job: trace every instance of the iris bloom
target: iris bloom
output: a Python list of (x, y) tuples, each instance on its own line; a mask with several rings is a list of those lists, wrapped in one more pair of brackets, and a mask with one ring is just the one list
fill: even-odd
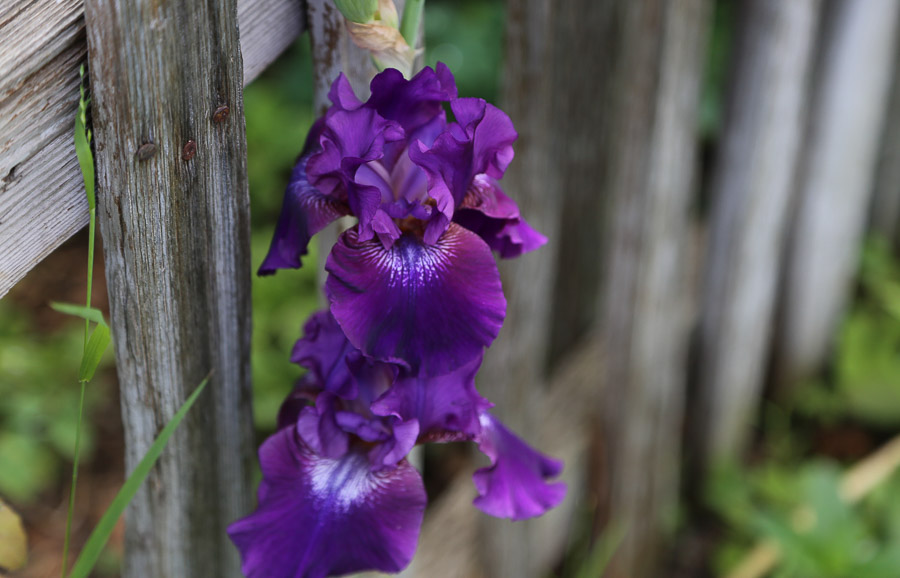
[[(492, 250), (509, 258), (540, 247), (547, 240), (527, 224), (497, 183), (512, 159), (516, 134), (507, 115), (481, 99), (457, 98), (454, 78), (440, 63), (407, 80), (396, 70), (387, 70), (372, 79), (370, 100), (359, 102), (343, 75), (336, 80), (329, 94), (334, 106), (314, 124), (291, 178), (271, 248), (259, 273), (299, 267), (311, 236), (342, 215), (354, 215), (359, 222), (341, 235), (326, 262), (329, 309), (313, 315), (291, 357), (308, 371), (281, 408), (278, 431), (260, 447), (262, 475), (257, 511), (231, 525), (228, 532), (242, 554), (244, 573), (252, 578), (321, 577), (365, 570), (400, 571), (413, 557), (426, 502), (422, 479), (405, 457), (418, 442), (474, 441), (491, 463), (474, 474), (477, 507), (494, 516), (519, 519), (540, 515), (564, 499), (565, 484), (549, 481), (561, 472), (562, 464), (535, 451), (512, 433), (488, 411), (493, 405), (478, 394), (473, 383), (485, 349), (495, 339), (505, 315), (506, 304)], [(447, 120), (443, 103), (448, 103), (455, 120)]]

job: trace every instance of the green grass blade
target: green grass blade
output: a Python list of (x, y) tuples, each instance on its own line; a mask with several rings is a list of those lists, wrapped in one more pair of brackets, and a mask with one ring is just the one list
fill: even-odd
[(69, 315), (79, 317), (86, 320), (94, 322), (100, 325), (106, 325), (102, 312), (99, 309), (72, 304), (53, 302), (50, 305), (52, 309), (58, 312)]
[(87, 578), (93, 569), (117, 522), (137, 491), (148, 475), (165, 447), (169, 439), (208, 383), (209, 377), (206, 377), (166, 425), (133, 472), (126, 481), (91, 534), (69, 575), (69, 578)]
[(76, 153), (82, 173), (90, 209), (94, 210), (96, 205), (95, 194), (95, 168), (90, 143), (90, 136), (86, 129), (86, 116), (89, 100), (85, 95), (83, 76), (84, 76), (84, 67), (82, 66), (80, 73), (82, 77), (79, 109), (76, 115), (74, 139)]
[(588, 557), (583, 563), (577, 574), (578, 578), (594, 578), (602, 576), (613, 556), (621, 544), (625, 536), (624, 528), (620, 525), (614, 524), (608, 527), (592, 549)]
[(103, 355), (111, 340), (110, 329), (106, 324), (98, 324), (91, 336), (85, 348), (79, 372), (79, 381), (86, 382), (91, 380), (100, 362)]

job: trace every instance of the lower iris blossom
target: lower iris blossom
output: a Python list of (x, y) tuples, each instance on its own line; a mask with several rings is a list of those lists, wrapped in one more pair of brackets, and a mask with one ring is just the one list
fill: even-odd
[[(416, 442), (475, 441), (492, 463), (473, 475), (479, 495), (474, 504), (488, 514), (517, 520), (539, 515), (558, 504), (565, 495), (565, 484), (548, 480), (561, 473), (562, 464), (535, 451), (514, 435), (488, 411), (492, 405), (475, 391), (474, 380), (481, 358), (441, 377), (417, 377), (401, 366), (367, 359), (355, 348), (343, 346), (348, 342), (329, 311), (315, 313), (306, 326), (306, 336), (295, 346), (294, 358), (310, 370), (284, 403), (279, 418), (279, 430), (260, 447), (259, 455), (263, 478), (258, 491), (258, 511), (230, 525), (229, 535), (242, 553), (244, 574), (252, 578), (321, 577), (367, 570), (398, 572), (408, 564), (414, 553), (427, 500), (421, 476), (405, 458)], [(322, 348), (343, 341), (338, 347)]]
[[(251, 578), (315, 578), (367, 570), (398, 572), (411, 562), (427, 502), (421, 475), (406, 459), (414, 445), (431, 442), (473, 441), (491, 462), (472, 476), (479, 495), (473, 504), (488, 514), (517, 520), (540, 515), (563, 500), (566, 485), (551, 480), (562, 472), (562, 464), (527, 446), (490, 413), (492, 405), (475, 390), (475, 378), (485, 350), (496, 337), (505, 316), (506, 304), (492, 250), (506, 259), (540, 247), (547, 240), (523, 220), (516, 205), (497, 184), (511, 160), (516, 133), (507, 115), (481, 99), (457, 98), (454, 78), (442, 63), (407, 80), (391, 68), (373, 78), (369, 101), (359, 101), (342, 75), (329, 92), (333, 105), (314, 125), (292, 175), (269, 254), (261, 266), (260, 275), (300, 266), (311, 236), (342, 215), (353, 215), (359, 222), (340, 236), (326, 261), (328, 309), (312, 315), (292, 353), (292, 360), (308, 370), (281, 407), (278, 430), (259, 450), (262, 473), (257, 511), (229, 526), (229, 535), (241, 552), (244, 573)], [(455, 119), (449, 122), (443, 104), (448, 103)]]

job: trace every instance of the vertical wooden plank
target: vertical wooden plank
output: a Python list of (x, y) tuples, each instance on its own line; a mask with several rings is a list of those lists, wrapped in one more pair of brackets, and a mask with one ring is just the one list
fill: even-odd
[(793, 190), (793, 182), (805, 121), (808, 76), (811, 66), (820, 3), (816, 0), (755, 0), (742, 2), (738, 17), (736, 47), (728, 105), (718, 161), (711, 190), (712, 208), (699, 336), (698, 371), (702, 403), (694, 418), (705, 422), (696, 431), (701, 453), (712, 459), (734, 456), (747, 439), (749, 425), (762, 389), (770, 346), (776, 294)]
[(98, 181), (99, 221), (106, 251), (105, 258), (127, 446), (126, 466), (133, 469), (156, 435), (189, 393), (211, 371), (211, 384), (173, 439), (127, 513), (125, 577), (239, 576), (238, 557), (225, 532), (228, 523), (249, 511), (253, 496), (249, 479), (253, 440), (249, 358), (250, 312), (249, 208), (242, 90), (242, 67), (235, 0), (181, 3), (146, 0), (86, 0), (85, 9), (88, 36)]
[(891, 73), (893, 78), (887, 112), (882, 133), (879, 155), (873, 188), (873, 196), (869, 213), (869, 225), (871, 232), (881, 236), (892, 244), (896, 251), (900, 252), (900, 42), (895, 42), (893, 62)]
[(605, 289), (600, 298), (605, 342), (602, 435), (604, 472), (600, 485), (603, 518), (622, 524), (626, 534), (608, 575), (635, 578), (658, 576), (662, 540), (675, 514), (679, 473), (680, 440), (688, 334), (686, 260), (688, 212), (693, 190), (698, 102), (709, 20), (709, 3), (705, 0), (642, 0), (617, 3), (617, 37), (610, 49), (616, 54), (609, 114), (612, 119), (609, 175), (607, 185), (609, 219)]
[(849, 0), (830, 4), (830, 12), (823, 26), (821, 57), (815, 81), (805, 156), (797, 184), (799, 199), (789, 244), (776, 359), (776, 379), (780, 385), (788, 385), (812, 374), (825, 359), (840, 317), (847, 302), (856, 266), (868, 206), (892, 68), (899, 3), (892, 0)]

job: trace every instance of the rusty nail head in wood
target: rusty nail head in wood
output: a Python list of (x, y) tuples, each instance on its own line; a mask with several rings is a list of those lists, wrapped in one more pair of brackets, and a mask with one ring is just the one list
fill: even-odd
[(186, 161), (190, 160), (195, 156), (197, 148), (194, 140), (188, 140), (185, 144), (182, 151), (182, 159)]
[(229, 114), (229, 106), (225, 105), (217, 107), (213, 115), (213, 122), (220, 123), (226, 120)]
[(156, 154), (157, 150), (157, 146), (153, 142), (149, 142), (141, 145), (136, 152), (135, 156), (138, 161), (143, 161), (147, 160)]

